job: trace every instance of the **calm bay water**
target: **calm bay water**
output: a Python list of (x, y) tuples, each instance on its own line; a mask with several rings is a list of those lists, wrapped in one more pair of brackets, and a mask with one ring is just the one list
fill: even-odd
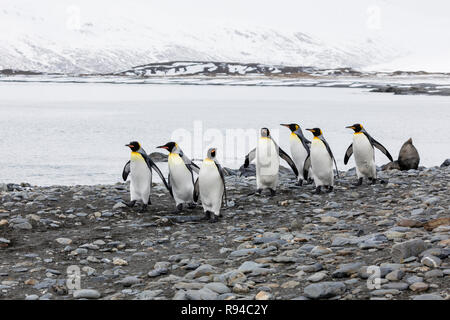
[[(321, 127), (334, 153), (341, 171), (355, 165), (352, 159), (347, 167), (343, 163), (344, 152), (352, 140), (351, 130), (344, 127), (359, 122), (396, 157), (403, 142), (412, 137), (421, 157), (421, 165), (428, 166), (440, 165), (445, 158), (450, 158), (450, 97), (426, 96), (401, 96), (371, 93), (361, 89), (283, 87), (256, 87), (157, 85), (49, 83), (0, 83), (0, 182), (27, 182), (38, 185), (114, 183), (120, 181), (123, 166), (129, 157), (129, 149), (123, 145), (133, 140), (140, 141), (148, 153), (159, 150), (154, 148), (169, 141), (177, 129), (184, 128), (187, 133), (194, 133), (194, 127), (201, 125), (206, 137), (193, 136), (190, 143), (186, 139), (181, 147), (192, 158), (203, 158), (204, 152), (210, 145), (211, 135), (223, 133), (225, 146), (219, 140), (213, 141), (225, 166), (236, 168), (243, 162), (246, 150), (250, 147), (236, 148), (226, 139), (225, 132), (232, 129), (252, 129), (256, 131), (261, 127), (269, 127), (280, 146), (289, 153), (288, 140), (290, 132), (279, 123), (297, 122), (304, 128)], [(376, 162), (380, 166), (388, 161), (384, 155), (376, 151)], [(159, 164), (164, 172), (168, 169), (164, 164)], [(306, 131), (305, 135), (310, 138), (311, 134)]]

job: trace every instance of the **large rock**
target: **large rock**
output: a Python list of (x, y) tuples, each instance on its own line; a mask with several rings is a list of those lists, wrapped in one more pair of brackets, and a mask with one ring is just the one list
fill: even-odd
[(412, 240), (396, 244), (392, 248), (391, 253), (393, 260), (397, 263), (402, 263), (404, 259), (408, 258), (412, 256), (418, 256), (422, 252), (428, 248), (428, 246), (423, 240), (417, 239)]
[(441, 168), (444, 167), (450, 166), (450, 158), (448, 159), (446, 159), (440, 166)]
[(412, 142), (412, 138), (409, 138), (403, 145), (400, 150), (398, 159), (398, 163), (400, 167), (401, 170), (406, 170), (413, 169), (417, 170), (420, 160), (419, 154), (417, 150), (414, 146)]
[(450, 225), (450, 217), (441, 217), (443, 218), (434, 219), (427, 222), (424, 225), (425, 230), (430, 231), (431, 231), (439, 226), (444, 225)]
[(323, 282), (319, 283), (313, 284), (307, 286), (304, 290), (304, 294), (309, 298), (316, 299), (333, 297), (344, 293), (346, 288), (345, 284), (342, 282)]

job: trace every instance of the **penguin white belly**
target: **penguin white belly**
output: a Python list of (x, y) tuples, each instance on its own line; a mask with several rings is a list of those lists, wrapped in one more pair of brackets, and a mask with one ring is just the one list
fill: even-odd
[(290, 148), (292, 156), (292, 158), (297, 168), (299, 173), (298, 178), (299, 181), (304, 180), (303, 175), (303, 169), (305, 160), (308, 154), (308, 152), (307, 151), (298, 137), (295, 133), (292, 133), (290, 139)]
[(130, 164), (130, 177), (131, 175), (130, 184), (130, 196), (131, 201), (137, 200), (137, 201), (141, 200), (144, 204), (148, 204), (151, 190), (151, 182), (152, 174), (145, 161), (141, 155), (133, 155), (132, 153)]
[(313, 177), (316, 187), (324, 185), (329, 186), (333, 186), (334, 182), (333, 165), (333, 161), (329, 154), (325, 145), (320, 139), (314, 138), (312, 142), (311, 148), (310, 152), (312, 172), (313, 172)]
[(222, 197), (224, 192), (224, 188), (223, 183), (218, 170), (214, 161), (207, 159), (203, 161), (201, 168), (199, 172), (199, 188), (200, 198), (205, 212), (208, 211), (213, 212), (215, 215), (219, 215), (222, 202)]
[(265, 189), (269, 188), (274, 189), (277, 187), (278, 183), (279, 161), (279, 154), (272, 140), (268, 138), (260, 138), (258, 141), (256, 151), (256, 179), (257, 189)]
[(356, 166), (356, 170), (358, 178), (365, 177), (376, 178), (376, 168), (374, 158), (374, 150), (370, 142), (364, 133), (357, 133), (353, 135), (353, 151), (355, 159)]
[(177, 205), (180, 204), (193, 202), (193, 195), (194, 187), (191, 173), (186, 166), (182, 158), (178, 154), (174, 154), (170, 153), (168, 160), (168, 164), (170, 175), (170, 181), (172, 188), (173, 195)]

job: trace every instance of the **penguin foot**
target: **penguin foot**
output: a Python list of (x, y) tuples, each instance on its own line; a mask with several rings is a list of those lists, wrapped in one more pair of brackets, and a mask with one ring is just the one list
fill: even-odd
[(270, 189), (270, 196), (272, 197), (276, 195), (276, 191), (275, 190), (270, 188), (269, 191)]
[(187, 208), (190, 209), (195, 209), (196, 208), (196, 204), (194, 203), (188, 203)]
[(352, 185), (357, 186), (358, 186), (362, 185), (363, 181), (363, 180), (362, 176), (361, 178), (359, 178), (357, 182)]
[(303, 184), (303, 180), (298, 180), (300, 181), (297, 181), (296, 185), (298, 186), (302, 186)]
[(179, 213), (183, 211), (183, 204), (178, 204), (176, 208), (177, 213)]
[(209, 223), (215, 223), (219, 221), (218, 216), (213, 213), (211, 213), (211, 216), (209, 220)]
[(380, 180), (380, 184), (386, 184), (388, 181), (381, 179)]
[(257, 189), (256, 192), (256, 194), (261, 195), (261, 194), (263, 190), (261, 189)]
[(316, 187), (315, 192), (314, 190), (313, 194), (320, 194), (321, 192), (321, 186), (317, 186), (319, 187)]
[(329, 193), (333, 192), (333, 186), (327, 186), (327, 193)]
[(142, 208), (139, 210), (139, 213), (143, 213), (147, 212), (147, 209), (148, 205), (147, 204), (143, 204)]
[(369, 184), (373, 185), (376, 184), (376, 178), (369, 178), (369, 180), (371, 183)]
[(136, 200), (132, 200), (134, 201), (127, 202), (123, 201), (123, 203), (127, 206), (131, 208), (134, 207), (134, 206), (136, 202)]
[(209, 211), (206, 211), (205, 214), (205, 218), (204, 216), (203, 220), (210, 220), (211, 218), (211, 216), (213, 213)]

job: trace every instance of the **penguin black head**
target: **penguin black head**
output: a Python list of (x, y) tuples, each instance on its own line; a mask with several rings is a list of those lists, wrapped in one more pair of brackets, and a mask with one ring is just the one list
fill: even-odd
[(171, 153), (176, 149), (177, 145), (175, 142), (169, 142), (164, 145), (156, 147), (158, 148), (162, 148), (167, 150)]
[(319, 128), (315, 128), (311, 129), (305, 129), (313, 133), (314, 136), (317, 137), (321, 135), (322, 135), (322, 130)]
[(216, 156), (216, 148), (210, 148), (207, 153), (207, 157), (212, 160), (214, 160)]
[(134, 141), (126, 145), (125, 146), (129, 147), (133, 152), (137, 152), (141, 147), (139, 143), (140, 142)]
[(270, 137), (270, 132), (268, 128), (261, 128), (261, 137)]
[(360, 132), (363, 128), (364, 127), (360, 124), (353, 124), (352, 126), (348, 126), (345, 128), (349, 128), (352, 129), (356, 132)]
[(284, 126), (290, 129), (292, 133), (293, 132), (294, 132), (299, 129), (299, 125), (294, 123), (290, 123), (292, 124), (281, 124), (281, 126)]

